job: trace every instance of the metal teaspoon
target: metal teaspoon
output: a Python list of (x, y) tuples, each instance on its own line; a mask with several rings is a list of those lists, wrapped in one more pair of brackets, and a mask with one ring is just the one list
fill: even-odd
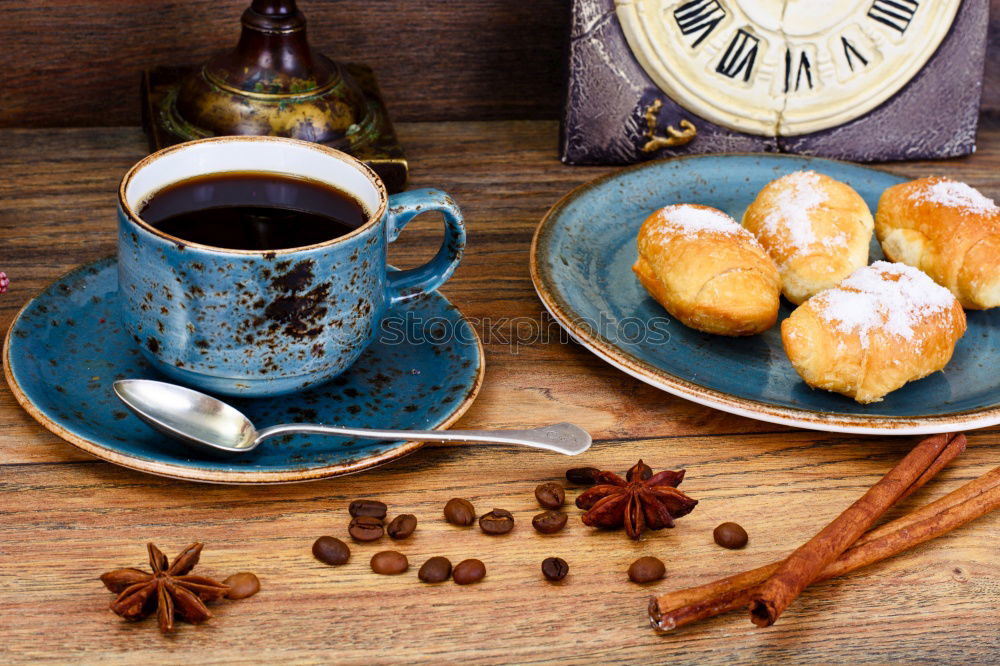
[(170, 383), (141, 379), (127, 379), (114, 382), (114, 391), (124, 404), (140, 418), (155, 429), (197, 450), (219, 456), (234, 456), (250, 452), (268, 438), (294, 433), (326, 434), (381, 440), (459, 441), (522, 445), (570, 455), (580, 454), (590, 447), (592, 439), (586, 431), (570, 423), (560, 423), (533, 429), (488, 431), (484, 430), (385, 430), (297, 423), (276, 425), (258, 430), (244, 414), (225, 402), (200, 392)]

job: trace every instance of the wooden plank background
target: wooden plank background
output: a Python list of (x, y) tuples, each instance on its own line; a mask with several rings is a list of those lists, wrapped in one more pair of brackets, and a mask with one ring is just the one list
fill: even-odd
[[(583, 527), (573, 507), (567, 531), (547, 538), (530, 530), (535, 484), (560, 478), (568, 459), (516, 448), (433, 445), (382, 469), (343, 479), (268, 488), (230, 488), (164, 480), (115, 467), (80, 453), (29, 419), (3, 385), (0, 395), (0, 661), (215, 663), (248, 660), (379, 662), (737, 663), (779, 659), (806, 663), (911, 661), (1000, 663), (998, 518), (989, 517), (897, 558), (807, 592), (771, 630), (757, 630), (744, 617), (722, 617), (661, 638), (646, 627), (645, 598), (774, 560), (801, 543), (864, 491), (902, 455), (913, 440), (814, 433), (743, 419), (672, 397), (624, 375), (563, 338), (543, 313), (528, 277), (527, 252), (532, 231), (545, 210), (567, 190), (608, 170), (563, 167), (555, 156), (560, 109), (569, 0), (302, 0), (315, 48), (337, 58), (367, 62), (376, 69), (411, 162), (411, 187), (437, 186), (456, 195), (471, 228), (468, 255), (444, 292), (488, 334), (484, 391), (457, 427), (496, 429), (571, 419), (593, 432), (596, 446), (574, 463), (623, 470), (642, 456), (655, 467), (688, 467), (684, 488), (702, 504), (674, 530), (656, 533), (639, 544)], [(124, 170), (146, 152), (138, 124), (138, 72), (154, 65), (196, 62), (234, 43), (245, 0), (0, 0), (0, 129), (0, 139), (0, 266), (14, 281), (0, 301), (0, 332), (26, 300), (67, 269), (114, 252), (114, 188)], [(161, 639), (151, 623), (124, 624), (106, 609), (111, 596), (95, 578), (110, 567), (143, 565), (145, 540), (156, 541), (171, 556), (193, 539), (208, 542), (198, 573), (220, 577), (246, 568), (258, 572), (265, 588), (255, 599), (218, 605), (213, 622)], [(371, 553), (397, 544), (354, 546), (353, 560), (343, 568), (326, 568), (310, 558), (309, 545), (322, 533), (346, 538), (346, 505), (362, 495), (384, 498), (393, 513), (412, 512), (421, 520), (415, 536), (399, 545), (414, 569), (398, 578), (377, 577), (367, 567)], [(908, 176), (947, 172), (1000, 199), (1000, 121), (985, 118), (976, 156), (944, 162), (892, 164), (890, 170)], [(970, 433), (970, 450), (951, 468), (892, 515), (934, 498), (997, 465), (1000, 426)], [(513, 534), (495, 539), (450, 527), (439, 518), (442, 505), (452, 496), (469, 497), (482, 512), (496, 506), (512, 510), (518, 523)], [(483, 558), (489, 577), (477, 586), (421, 586), (413, 571), (427, 557)], [(432, 220), (416, 220), (392, 255), (397, 265), (414, 265), (430, 252), (441, 234)], [(983, 109), (1000, 114), (1000, 0), (993, 1)], [(647, 553), (665, 559), (669, 576), (648, 589), (628, 584), (623, 574), (630, 561)], [(710, 529), (723, 520), (737, 520), (749, 530), (752, 543), (742, 552), (724, 551), (711, 544)], [(539, 579), (538, 566), (550, 554), (569, 560), (571, 577), (555, 587)], [(550, 336), (521, 344), (512, 341), (541, 322)]]
[[(377, 73), (393, 117), (400, 121), (558, 118), (563, 88), (563, 48), (568, 32), (569, 0), (300, 0), (299, 4), (308, 17), (312, 45), (332, 57), (369, 63)], [(0, 48), (5, 60), (0, 72), (0, 127), (106, 126), (139, 124), (137, 92), (140, 70), (159, 65), (201, 62), (213, 52), (234, 45), (238, 35), (238, 17), (250, 0), (47, 0), (43, 2), (0, 0)], [(992, 15), (983, 109), (1000, 113), (1000, 0), (992, 0)]]
[[(580, 347), (554, 337), (516, 346), (496, 334), (486, 339), (486, 381), (480, 397), (456, 427), (497, 428), (571, 420), (591, 430), (596, 445), (577, 460), (511, 447), (429, 446), (385, 468), (339, 479), (266, 488), (212, 486), (166, 480), (116, 467), (80, 453), (32, 421), (3, 385), (0, 393), (0, 662), (217, 663), (248, 661), (376, 663), (760, 663), (1000, 662), (1000, 560), (997, 556), (1000, 515), (992, 515), (899, 557), (807, 591), (771, 630), (757, 629), (737, 613), (658, 637), (645, 622), (648, 595), (686, 587), (780, 558), (806, 539), (853, 501), (904, 455), (914, 438), (864, 437), (797, 430), (733, 416), (667, 395), (617, 371)], [(402, 123), (398, 130), (412, 160), (412, 187), (438, 186), (454, 194), (469, 222), (467, 258), (443, 291), (466, 315), (478, 320), (545, 321), (527, 272), (528, 243), (541, 215), (565, 192), (609, 169), (564, 167), (556, 160), (556, 122)], [(145, 154), (145, 138), (134, 128), (0, 131), (0, 266), (12, 276), (11, 292), (0, 297), (0, 330), (5, 330), (18, 308), (51, 280), (72, 267), (114, 252), (114, 190), (125, 168)], [(702, 503), (677, 525), (633, 544), (620, 533), (597, 533), (583, 526), (574, 507), (565, 532), (545, 537), (530, 529), (536, 483), (560, 479), (567, 466), (582, 464), (623, 471), (640, 456), (654, 467), (688, 468), (683, 488)], [(106, 610), (111, 597), (95, 577), (109, 568), (144, 565), (144, 541), (153, 540), (171, 556), (194, 539), (208, 543), (197, 572), (221, 578), (246, 568), (259, 573), (264, 590), (253, 599), (215, 605), (216, 619), (198, 628), (182, 624), (177, 635), (163, 639), (150, 622), (127, 624)], [(358, 497), (381, 497), (394, 513), (415, 513), (421, 523), (410, 541), (353, 546), (352, 561), (340, 569), (321, 566), (310, 555), (311, 542), (322, 533), (346, 538), (347, 504)], [(488, 578), (476, 586), (422, 586), (413, 571), (399, 577), (378, 577), (367, 568), (372, 553), (393, 546), (407, 554), (414, 569), (429, 556), (478, 557), (487, 562)], [(1000, 199), (1000, 122), (985, 120), (976, 156), (943, 162), (894, 163), (888, 169), (910, 177), (946, 172)], [(889, 517), (940, 496), (999, 464), (1000, 426), (969, 433), (969, 451)], [(510, 535), (495, 538), (449, 526), (439, 517), (443, 504), (453, 496), (469, 497), (482, 513), (495, 506), (513, 511), (518, 525)], [(430, 254), (440, 234), (434, 221), (417, 219), (407, 230), (392, 259), (407, 266)], [(665, 559), (668, 577), (649, 587), (634, 586), (624, 578), (629, 562), (648, 553)], [(724, 520), (738, 521), (751, 533), (744, 551), (724, 551), (711, 542), (711, 529)], [(556, 554), (570, 562), (571, 575), (559, 586), (540, 578), (540, 560)]]

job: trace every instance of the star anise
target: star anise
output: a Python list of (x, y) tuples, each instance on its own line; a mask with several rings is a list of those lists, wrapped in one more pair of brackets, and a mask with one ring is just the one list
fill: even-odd
[(628, 471), (625, 480), (613, 472), (601, 471), (595, 475), (596, 484), (576, 498), (576, 506), (587, 511), (582, 515), (582, 521), (588, 526), (604, 528), (615, 528), (623, 526), (629, 537), (638, 541), (643, 530), (647, 528), (655, 530), (674, 526), (674, 519), (689, 514), (698, 502), (676, 488), (684, 478), (685, 471), (662, 471), (656, 474), (641, 460)]
[(212, 617), (204, 602), (217, 600), (225, 596), (230, 587), (210, 578), (188, 574), (198, 562), (203, 543), (195, 543), (188, 546), (168, 566), (168, 559), (153, 543), (147, 544), (152, 574), (133, 568), (119, 569), (105, 573), (100, 578), (107, 588), (119, 596), (110, 605), (111, 611), (128, 620), (141, 620), (156, 611), (160, 630), (164, 633), (173, 632), (175, 614), (191, 623), (198, 624)]

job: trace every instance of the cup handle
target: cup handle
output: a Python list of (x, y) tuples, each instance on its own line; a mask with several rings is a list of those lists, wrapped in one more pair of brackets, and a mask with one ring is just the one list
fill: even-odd
[(445, 236), (441, 247), (432, 259), (418, 268), (390, 272), (387, 277), (387, 287), (390, 305), (407, 301), (438, 288), (448, 280), (459, 263), (465, 246), (466, 234), (462, 213), (452, 198), (444, 192), (436, 189), (419, 189), (391, 195), (388, 202), (387, 241), (393, 243), (405, 226), (417, 215), (430, 211), (438, 211), (443, 214), (445, 223)]

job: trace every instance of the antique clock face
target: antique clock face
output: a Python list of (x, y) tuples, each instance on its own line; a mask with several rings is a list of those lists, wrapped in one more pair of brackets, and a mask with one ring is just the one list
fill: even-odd
[(841, 125), (872, 110), (901, 89), (924, 66), (949, 30), (962, 0), (842, 0), (822, 2), (815, 0), (616, 0), (616, 10), (629, 46), (648, 75), (677, 103), (709, 121), (738, 131), (767, 136), (786, 136), (803, 134)]

